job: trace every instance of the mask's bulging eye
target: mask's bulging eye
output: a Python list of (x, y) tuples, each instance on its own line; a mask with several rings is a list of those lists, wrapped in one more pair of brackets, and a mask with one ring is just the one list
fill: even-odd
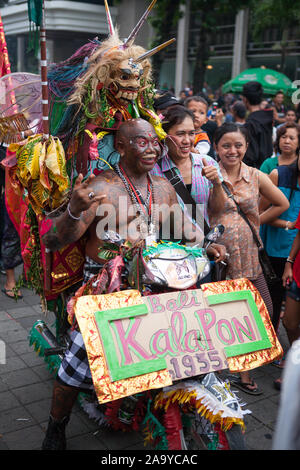
[(122, 74), (120, 78), (122, 79), (120, 80), (127, 81), (130, 79), (130, 76), (126, 74)]

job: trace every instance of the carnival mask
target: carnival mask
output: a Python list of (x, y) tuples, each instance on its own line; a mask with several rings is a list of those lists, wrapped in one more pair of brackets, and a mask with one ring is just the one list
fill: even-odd
[(108, 87), (109, 91), (113, 94), (116, 99), (120, 100), (131, 101), (137, 99), (138, 93), (141, 87), (141, 79), (144, 72), (142, 67), (140, 64), (136, 64), (130, 59), (126, 59), (121, 61), (116, 71), (112, 71), (110, 83)]

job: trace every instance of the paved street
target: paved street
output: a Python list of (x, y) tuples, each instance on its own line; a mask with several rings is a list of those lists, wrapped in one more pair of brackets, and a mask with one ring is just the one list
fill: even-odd
[[(8, 298), (0, 291), (0, 340), (5, 341), (6, 351), (6, 364), (0, 364), (0, 450), (36, 450), (40, 449), (47, 424), (52, 391), (53, 377), (43, 361), (29, 345), (27, 337), (30, 329), (37, 319), (44, 319), (49, 326), (53, 325), (54, 319), (51, 313), (45, 320), (39, 305), (39, 298), (27, 289), (22, 289), (23, 299), (16, 302)], [(272, 442), (279, 402), (279, 393), (273, 387), (273, 380), (280, 375), (280, 370), (272, 365), (268, 365), (253, 371), (252, 375), (265, 393), (259, 396), (252, 396), (239, 391), (240, 398), (247, 403), (246, 408), (251, 410), (252, 414), (246, 416), (246, 442), (249, 450), (271, 450)], [(68, 449), (87, 450), (144, 450), (141, 434), (116, 432), (106, 428), (100, 428), (94, 421), (90, 420), (80, 406), (76, 405), (67, 429)], [(284, 347), (287, 343), (285, 335), (280, 332), (280, 338)], [(3, 288), (5, 277), (0, 274), (0, 288)]]

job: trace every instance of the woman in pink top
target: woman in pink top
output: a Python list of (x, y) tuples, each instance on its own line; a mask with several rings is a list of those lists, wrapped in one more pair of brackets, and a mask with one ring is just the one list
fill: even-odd
[[(260, 224), (264, 224), (274, 220), (289, 207), (289, 202), (283, 194), (272, 182), (268, 176), (257, 169), (246, 165), (242, 161), (248, 147), (248, 137), (246, 129), (231, 123), (226, 123), (217, 129), (214, 136), (216, 152), (219, 158), (220, 171), (228, 188), (254, 228), (258, 236)], [(212, 226), (222, 223), (226, 229), (219, 242), (225, 245), (229, 254), (228, 263), (228, 277), (232, 279), (249, 278), (259, 291), (265, 303), (271, 318), (272, 316), (272, 303), (265, 279), (259, 262), (257, 246), (254, 241), (252, 232), (247, 224), (238, 212), (234, 201), (228, 197), (225, 203), (224, 212), (216, 217), (214, 213), (210, 215), (210, 222)], [(234, 383), (248, 393), (255, 394), (261, 393), (254, 382), (250, 380), (249, 372), (242, 372), (239, 381)], [(267, 210), (259, 215), (259, 199), (261, 195), (265, 196), (269, 201), (271, 205)]]

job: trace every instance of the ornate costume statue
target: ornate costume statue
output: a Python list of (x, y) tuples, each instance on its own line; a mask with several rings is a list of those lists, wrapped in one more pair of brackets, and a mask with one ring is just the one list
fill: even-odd
[[(123, 121), (138, 117), (142, 117), (151, 123), (160, 139), (165, 137), (160, 121), (153, 109), (152, 102), (154, 92), (149, 57), (173, 42), (173, 39), (149, 51), (134, 44), (138, 32), (146, 20), (157, 0), (153, 0), (136, 26), (126, 40), (121, 40), (117, 31), (113, 26), (107, 2), (105, 1), (109, 31), (109, 36), (102, 42), (96, 38), (83, 46), (64, 62), (49, 65), (47, 72), (49, 103), (49, 136), (38, 134), (31, 135), (26, 139), (10, 145), (7, 162), (7, 185), (6, 200), (8, 208), (20, 235), (26, 278), (45, 301), (57, 300), (58, 295), (81, 281), (84, 258), (84, 239), (54, 253), (48, 253), (41, 240), (41, 236), (49, 229), (49, 221), (44, 220), (46, 215), (57, 215), (61, 209), (65, 209), (71, 193), (74, 182), (80, 172), (85, 178), (92, 173), (96, 174), (111, 167), (118, 162), (119, 156), (114, 145), (115, 132)], [(24, 125), (19, 130), (25, 131)]]
[(159, 47), (147, 52), (142, 48), (132, 44), (132, 40), (121, 41), (116, 31), (100, 44), (97, 39), (84, 46), (69, 59), (63, 63), (49, 67), (48, 77), (50, 92), (50, 127), (51, 133), (58, 136), (65, 146), (67, 160), (71, 159), (77, 173), (82, 172), (85, 176), (89, 171), (107, 169), (110, 165), (116, 163), (119, 157), (114, 148), (114, 134), (122, 121), (133, 118), (142, 117), (150, 121), (160, 138), (165, 138), (158, 116), (154, 113), (152, 105), (153, 90), (154, 86), (151, 80), (151, 67), (148, 57), (160, 49)]

